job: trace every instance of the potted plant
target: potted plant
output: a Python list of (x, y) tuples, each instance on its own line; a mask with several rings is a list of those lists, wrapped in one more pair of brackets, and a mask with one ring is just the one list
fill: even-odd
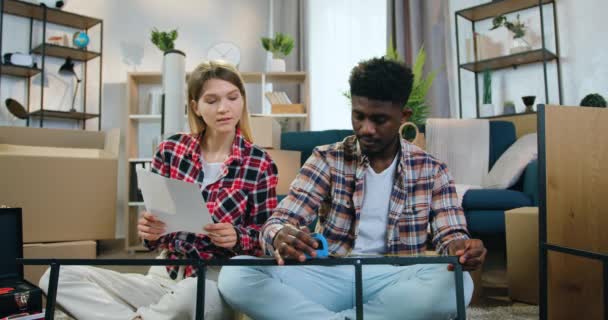
[(581, 101), (579, 106), (594, 107), (601, 107), (606, 108), (607, 106), (607, 101), (599, 94), (595, 93), (593, 94), (589, 94), (584, 97)]
[(284, 58), (289, 55), (294, 47), (294, 39), (290, 35), (282, 33), (276, 33), (274, 38), (269, 38), (265, 37), (261, 38), (261, 42), (264, 49), (272, 54), (272, 59), (268, 69), (272, 72), (284, 72), (286, 69)]
[(174, 43), (178, 36), (178, 33), (176, 29), (166, 32), (154, 28), (151, 33), (151, 42), (157, 46), (163, 53), (162, 79), (164, 100), (162, 108), (162, 115), (165, 135), (171, 135), (183, 130), (184, 120), (184, 105), (186, 105), (185, 96), (186, 89), (184, 80), (186, 76), (185, 71), (185, 53), (175, 49)]
[(492, 83), (492, 74), (490, 70), (487, 69), (483, 71), (483, 94), (482, 99), (483, 103), (480, 107), (479, 114), (480, 117), (489, 117), (495, 115), (494, 107), (492, 103), (492, 93), (491, 89)]
[(512, 48), (510, 49), (510, 53), (513, 54), (526, 51), (531, 50), (531, 46), (529, 44), (524, 38), (526, 30), (526, 25), (521, 21), (518, 13), (516, 21), (512, 22), (507, 19), (504, 15), (500, 15), (494, 18), (492, 22), (493, 27), (489, 30), (493, 30), (503, 26), (513, 33), (513, 39), (514, 39)]

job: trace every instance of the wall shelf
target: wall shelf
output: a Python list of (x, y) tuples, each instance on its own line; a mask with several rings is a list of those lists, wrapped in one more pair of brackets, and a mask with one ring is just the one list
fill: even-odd
[[(54, 8), (47, 8), (47, 22), (63, 26), (79, 29), (88, 29), (102, 22), (102, 20), (56, 9)], [(9, 14), (26, 18), (31, 18), (36, 20), (43, 21), (43, 9), (41, 6), (22, 1), (10, 0), (4, 0), (4, 5), (3, 12)]]
[(474, 72), (481, 72), (485, 70), (498, 70), (533, 63), (542, 62), (543, 60), (550, 61), (557, 59), (556, 55), (548, 50), (539, 49), (503, 56), (459, 65), (462, 68)]
[(99, 114), (95, 114), (89, 113), (79, 112), (61, 111), (57, 110), (44, 109), (28, 113), (32, 117), (42, 117), (59, 118), (63, 119), (82, 120), (86, 120), (95, 118), (99, 117)]
[(0, 64), (0, 74), (7, 75), (9, 75), (19, 77), (30, 77), (35, 75), (41, 72), (41, 69), (35, 68), (27, 67), (12, 65)]
[[(480, 105), (479, 74), (487, 70), (491, 71), (532, 64), (542, 64), (544, 91), (544, 102), (549, 103), (549, 78), (546, 66), (552, 61), (556, 66), (557, 90), (560, 105), (562, 101), (560, 56), (556, 7), (556, 0), (494, 0), (483, 4), (463, 9), (455, 12), (456, 56), (457, 60), (459, 117), (463, 118), (463, 87), (462, 71), (468, 71), (474, 73), (475, 80), (466, 82), (473, 84), (475, 93), (475, 109), (474, 117), (480, 118)], [(475, 34), (480, 33), (476, 26), (478, 22), (493, 18), (497, 16), (519, 12), (528, 9), (533, 9), (538, 11), (541, 29), (540, 37), (541, 43), (540, 48), (518, 53), (501, 56), (493, 58), (465, 63), (461, 63), (461, 49), (459, 23), (463, 20), (470, 24), (471, 44), (466, 44), (468, 52), (473, 52), (477, 58), (479, 48)], [(545, 11), (553, 13), (553, 31), (555, 48), (550, 50), (546, 46), (547, 40), (547, 34), (551, 34), (544, 25)], [(467, 108), (467, 117), (472, 113)], [(467, 105), (473, 106), (469, 102)]]
[(33, 49), (32, 53), (38, 54), (42, 54), (43, 46), (45, 46), (46, 56), (61, 58), (70, 58), (76, 61), (87, 61), (91, 60), (100, 56), (100, 53), (96, 52), (79, 49), (63, 46), (46, 43), (47, 44), (42, 44)]

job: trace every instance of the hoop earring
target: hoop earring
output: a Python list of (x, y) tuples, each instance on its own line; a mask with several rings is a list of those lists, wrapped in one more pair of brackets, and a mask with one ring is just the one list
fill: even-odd
[(399, 133), (400, 137), (407, 140), (405, 136), (404, 135), (404, 129), (409, 126), (413, 127), (416, 133), (414, 137), (410, 142), (412, 142), (416, 140), (418, 138), (419, 134), (419, 130), (416, 124), (412, 122), (404, 122), (399, 128)]

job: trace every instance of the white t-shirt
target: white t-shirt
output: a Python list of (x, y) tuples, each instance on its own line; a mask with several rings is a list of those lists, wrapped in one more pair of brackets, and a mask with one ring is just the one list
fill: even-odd
[(386, 251), (386, 231), (388, 220), (390, 198), (392, 190), (398, 154), (389, 167), (380, 173), (376, 173), (370, 165), (365, 172), (364, 195), (360, 216), (358, 235), (355, 242), (352, 254), (384, 254)]
[(220, 177), (222, 173), (223, 165), (224, 165), (222, 162), (208, 163), (204, 160), (202, 160), (203, 170), (204, 178), (203, 176), (202, 188), (204, 189), (209, 185), (217, 181)]

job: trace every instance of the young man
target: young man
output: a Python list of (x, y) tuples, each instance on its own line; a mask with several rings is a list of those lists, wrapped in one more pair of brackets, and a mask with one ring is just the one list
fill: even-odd
[[(445, 165), (400, 137), (399, 128), (411, 115), (411, 110), (404, 107), (412, 90), (413, 75), (408, 67), (395, 61), (375, 58), (361, 63), (354, 68), (349, 81), (352, 99), (352, 123), (355, 134), (341, 142), (316, 148), (291, 186), (289, 195), (280, 203), (262, 229), (261, 244), (267, 254), (273, 255), (280, 266), (286, 257), (305, 261), (305, 253), (314, 257), (317, 244), (303, 228), (318, 218), (317, 228), (327, 239), (330, 253), (334, 256), (349, 256), (367, 254), (389, 254), (408, 255), (424, 253), (427, 237), (427, 225), (431, 225), (432, 241), (439, 253), (459, 256), (465, 270), (474, 270), (484, 262), (486, 251), (481, 241), (469, 237), (463, 212), (457, 203), (454, 185)], [(272, 267), (224, 267), (220, 273), (219, 288), (226, 302), (255, 319), (355, 319), (355, 299), (354, 268), (350, 266), (323, 267), (318, 266)], [(363, 287), (364, 315), (366, 319), (445, 319), (456, 313), (454, 276), (445, 265), (381, 266), (363, 266)], [(465, 298), (469, 303), (473, 288), (469, 274), (465, 273)]]

